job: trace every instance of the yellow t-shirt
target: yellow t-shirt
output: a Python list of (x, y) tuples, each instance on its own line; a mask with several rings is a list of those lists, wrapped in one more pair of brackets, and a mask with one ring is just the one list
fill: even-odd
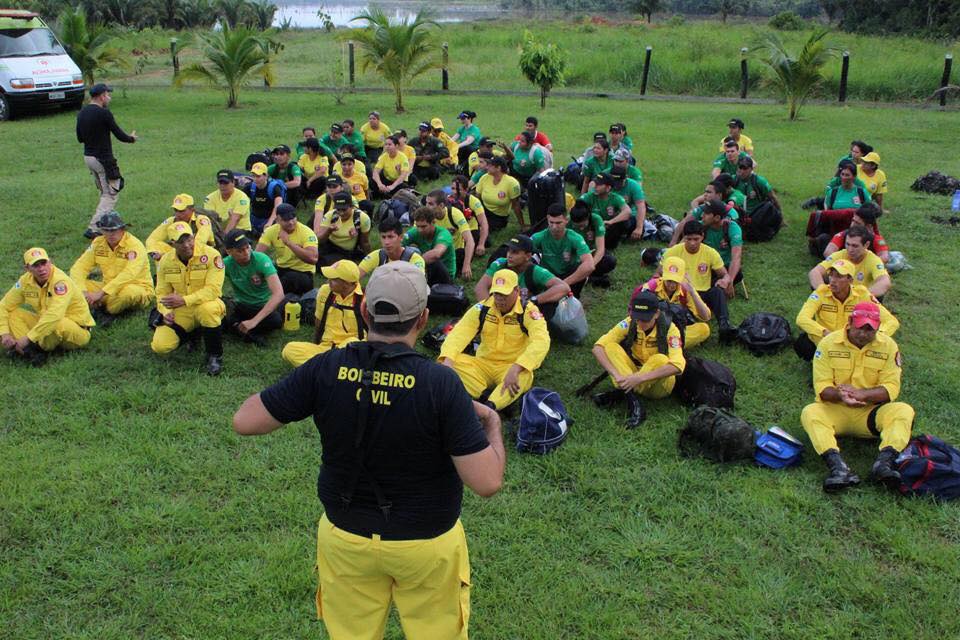
[(381, 120), (377, 130), (373, 130), (368, 121), (361, 126), (359, 130), (362, 135), (365, 146), (373, 148), (383, 148), (385, 139), (392, 134), (391, 129)]
[(494, 184), (492, 174), (485, 174), (478, 182), (475, 190), (483, 205), (486, 213), (503, 217), (508, 217), (512, 210), (512, 201), (520, 197), (521, 190), (519, 182), (511, 176), (507, 175), (502, 176), (499, 184)]
[(463, 232), (470, 233), (470, 227), (467, 220), (460, 208), (444, 206), (444, 214), (443, 218), (437, 221), (438, 225), (448, 230), (453, 237), (454, 241), (454, 249), (463, 249), (465, 245)]
[[(366, 177), (369, 177), (368, 169), (366, 164), (358, 159), (354, 163), (354, 173), (358, 173), (362, 174)], [(341, 162), (337, 161), (333, 168), (332, 173), (343, 177), (343, 171)]]
[(881, 194), (887, 193), (887, 178), (884, 172), (878, 168), (875, 172), (873, 176), (868, 176), (863, 170), (862, 165), (858, 165), (858, 178), (863, 181), (871, 197)]
[(344, 188), (348, 190), (353, 196), (355, 201), (367, 199), (367, 192), (369, 188), (369, 181), (366, 174), (355, 169), (352, 175), (348, 177), (343, 175), (342, 173), (338, 174), (345, 181)]
[[(293, 253), (279, 238), (280, 226), (278, 222), (266, 228), (258, 243), (273, 249), (277, 267), (310, 273), (314, 273), (316, 269), (315, 265), (304, 262)], [(318, 246), (317, 238), (312, 229), (303, 224), (298, 222), (295, 231), (288, 236), (292, 242), (305, 248)]]
[(331, 227), (337, 218), (338, 222), (337, 228), (333, 230), (327, 238), (334, 245), (351, 252), (357, 245), (360, 234), (369, 233), (371, 226), (371, 220), (366, 213), (355, 209), (359, 214), (359, 232), (354, 222), (353, 211), (348, 219), (344, 220), (337, 215), (335, 210), (329, 211), (322, 217), (320, 227)]
[(694, 287), (697, 291), (707, 291), (712, 285), (712, 271), (725, 267), (722, 258), (718, 252), (704, 243), (701, 244), (697, 253), (691, 254), (687, 251), (684, 244), (681, 242), (665, 251), (664, 257), (680, 257), (686, 265), (686, 272), (689, 276)]
[(401, 150), (402, 153), (407, 156), (408, 159), (411, 166), (412, 167), (415, 162), (416, 158), (416, 152), (411, 145), (407, 144)]
[(221, 226), (225, 227), (229, 220), (229, 213), (232, 208), (234, 214), (240, 214), (236, 228), (243, 230), (251, 230), (249, 197), (242, 190), (235, 188), (228, 200), (223, 200), (219, 189), (206, 196), (203, 205), (204, 209), (215, 212), (220, 220)]
[[(369, 276), (380, 265), (381, 253), (382, 249), (377, 249), (366, 255), (360, 262), (358, 266), (361, 273)], [(425, 262), (420, 253), (415, 252), (410, 255), (409, 262), (425, 273), (426, 267)], [(387, 258), (387, 262), (392, 261)]]
[(873, 252), (868, 249), (867, 254), (859, 264), (855, 263), (847, 257), (847, 251), (844, 249), (833, 253), (819, 265), (825, 270), (829, 270), (834, 260), (846, 260), (855, 267), (854, 283), (862, 285), (868, 288), (872, 285), (874, 281), (887, 273), (885, 266), (881, 259)]
[(379, 169), (381, 172), (381, 179), (387, 183), (391, 183), (398, 179), (404, 173), (410, 171), (410, 161), (406, 155), (398, 152), (392, 159), (387, 153), (381, 154), (373, 169)]
[[(741, 133), (740, 138), (738, 142), (740, 150), (745, 152), (753, 157), (754, 151), (754, 146), (751, 138)], [(724, 140), (729, 136), (725, 136), (720, 140), (719, 151), (724, 152)]]
[(316, 158), (311, 159), (308, 154), (304, 154), (299, 157), (298, 164), (306, 177), (313, 175), (319, 169), (323, 169), (320, 175), (329, 175), (329, 161), (327, 157), (319, 153)]

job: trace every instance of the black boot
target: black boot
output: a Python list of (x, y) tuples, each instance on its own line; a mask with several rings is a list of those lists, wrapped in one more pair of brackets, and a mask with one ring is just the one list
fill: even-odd
[(880, 450), (879, 454), (872, 467), (870, 475), (870, 480), (883, 485), (892, 490), (898, 490), (901, 478), (899, 471), (895, 467), (895, 460), (899, 453), (892, 447), (888, 446)]
[(597, 407), (604, 407), (611, 406), (624, 400), (624, 391), (617, 389), (609, 391), (593, 394), (591, 398)]
[(214, 328), (203, 327), (202, 330), (207, 357), (206, 364), (208, 376), (216, 376), (220, 374), (223, 368), (223, 362), (222, 333), (219, 326)]
[(718, 331), (720, 344), (729, 345), (736, 341), (738, 334), (738, 329), (730, 324), (728, 318), (718, 319)]
[(836, 493), (844, 490), (851, 486), (858, 485), (860, 481), (859, 477), (850, 470), (836, 449), (831, 449), (821, 455), (828, 467), (831, 473), (823, 480), (823, 488), (826, 493)]
[(117, 316), (109, 313), (101, 307), (98, 306), (93, 309), (92, 314), (98, 328), (105, 329), (109, 327), (116, 319)]
[(646, 409), (639, 395), (632, 392), (625, 393), (629, 414), (624, 427), (628, 430), (636, 429), (646, 418)]
[(24, 350), (23, 359), (29, 364), (35, 367), (40, 367), (47, 363), (48, 353), (31, 341)]

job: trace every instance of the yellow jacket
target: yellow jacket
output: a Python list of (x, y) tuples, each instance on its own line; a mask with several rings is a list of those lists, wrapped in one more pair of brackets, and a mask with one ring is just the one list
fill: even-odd
[(813, 363), (813, 382), (817, 401), (821, 401), (820, 396), (825, 388), (842, 384), (848, 384), (858, 389), (866, 389), (882, 386), (887, 389), (891, 403), (899, 395), (901, 383), (901, 357), (896, 342), (885, 334), (878, 332), (873, 342), (860, 349), (849, 342), (845, 330), (839, 330), (823, 337), (814, 356)]
[[(520, 296), (511, 311), (504, 315), (500, 313), (491, 296), (484, 302), (473, 305), (456, 324), (443, 343), (440, 358), (455, 358), (470, 344), (480, 327), (480, 315), (483, 308), (488, 308), (482, 329), (477, 357), (497, 363), (514, 363), (531, 372), (540, 367), (549, 350), (550, 340), (546, 321), (536, 306), (530, 302), (521, 307)], [(521, 327), (519, 317), (522, 313), (526, 334)]]
[(705, 322), (710, 320), (711, 316), (709, 315), (705, 318), (701, 317), (700, 313), (696, 305), (695, 301), (701, 299), (695, 288), (692, 295), (687, 295), (682, 286), (678, 286), (672, 297), (668, 295), (664, 286), (663, 278), (655, 278), (656, 285), (652, 287), (649, 281), (646, 288), (652, 291), (662, 300), (685, 307), (689, 310), (693, 317), (700, 321)]
[(861, 302), (871, 302), (879, 306), (881, 323), (879, 330), (889, 336), (893, 335), (900, 326), (899, 321), (882, 305), (875, 298), (864, 285), (853, 284), (846, 300), (841, 303), (834, 297), (829, 285), (825, 284), (818, 287), (807, 299), (796, 318), (796, 325), (805, 332), (814, 344), (818, 344), (823, 337), (823, 331), (834, 332), (845, 328), (855, 305)]
[(436, 135), (448, 150), (449, 157), (440, 159), (440, 164), (446, 166), (455, 166), (458, 161), (459, 144), (451, 138), (451, 136), (444, 131), (440, 131)]
[(38, 321), (25, 336), (32, 342), (37, 343), (55, 330), (58, 323), (64, 318), (69, 318), (81, 326), (92, 327), (96, 324), (90, 313), (89, 307), (83, 295), (83, 289), (79, 286), (62, 270), (54, 266), (49, 279), (42, 287), (38, 284), (31, 273), (24, 273), (0, 301), (0, 335), (10, 333), (9, 320), (9, 313), (25, 304), (39, 315)]
[(354, 305), (358, 299), (362, 298), (362, 290), (358, 282), (352, 294), (342, 297), (332, 292), (328, 283), (319, 288), (316, 299), (315, 315), (318, 323), (323, 316), (326, 304), (331, 295), (334, 296), (334, 301), (327, 314), (320, 343), (327, 343), (340, 347), (348, 343), (361, 339), (356, 315), (354, 311)]
[[(657, 341), (657, 327), (655, 324), (649, 333), (644, 333), (638, 326), (636, 339), (633, 344), (630, 355), (632, 359), (642, 365), (652, 356), (659, 353)], [(667, 333), (667, 356), (670, 364), (675, 365), (681, 374), (685, 368), (686, 363), (682, 348), (680, 332), (676, 325), (671, 324)], [(604, 335), (596, 341), (595, 346), (619, 346), (628, 335), (631, 319), (628, 317), (618, 323)]]
[[(164, 220), (148, 237), (145, 243), (148, 253), (158, 253), (162, 255), (172, 251), (171, 245), (166, 242), (168, 226), (176, 220), (172, 216)], [(215, 241), (209, 217), (195, 212), (189, 223), (194, 234), (196, 244), (215, 246)]]
[(188, 307), (212, 301), (220, 298), (225, 275), (224, 265), (219, 253), (211, 247), (195, 243), (194, 254), (185, 266), (173, 251), (165, 254), (157, 264), (157, 279), (155, 291), (157, 299), (157, 308), (162, 315), (172, 311), (160, 303), (161, 298), (173, 292), (183, 296), (185, 302)]
[(129, 232), (125, 232), (115, 249), (111, 249), (103, 236), (95, 238), (84, 253), (77, 259), (70, 269), (70, 278), (81, 285), (95, 268), (99, 268), (103, 279), (103, 292), (107, 295), (115, 295), (126, 284), (135, 284), (149, 288), (153, 286), (146, 249), (143, 244)]

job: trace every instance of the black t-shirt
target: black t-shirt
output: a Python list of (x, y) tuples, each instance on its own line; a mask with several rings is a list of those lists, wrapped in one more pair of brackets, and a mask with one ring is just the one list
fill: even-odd
[(340, 528), (360, 535), (380, 534), (387, 539), (429, 539), (449, 530), (460, 516), (463, 486), (450, 457), (479, 452), (490, 445), (473, 410), (472, 402), (455, 371), (430, 361), (402, 344), (373, 343), (383, 353), (373, 370), (372, 398), (364, 443), (364, 464), (392, 506), (388, 522), (381, 513), (369, 477), (361, 473), (348, 509), (341, 499), (348, 487), (357, 458), (355, 443), (360, 376), (369, 343), (354, 343), (343, 349), (336, 349), (315, 357), (260, 394), (264, 406), (275, 419), (286, 424), (313, 416), (321, 437), (322, 451), (317, 493), (331, 522)]
[(123, 131), (116, 122), (113, 115), (109, 109), (93, 104), (88, 104), (81, 109), (77, 116), (76, 133), (78, 141), (84, 144), (84, 155), (100, 158), (112, 157), (112, 146), (111, 133), (121, 141), (127, 143), (131, 143), (135, 140)]

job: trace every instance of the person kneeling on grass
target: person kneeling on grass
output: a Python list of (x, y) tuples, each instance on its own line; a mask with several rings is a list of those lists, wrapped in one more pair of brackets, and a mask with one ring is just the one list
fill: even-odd
[(592, 352), (598, 362), (610, 375), (616, 390), (595, 394), (592, 399), (599, 406), (608, 406), (625, 399), (630, 414), (625, 425), (627, 429), (635, 429), (646, 419), (646, 410), (640, 397), (656, 399), (664, 398), (672, 392), (677, 376), (682, 373), (686, 366), (679, 329), (672, 322), (668, 327), (662, 326), (659, 297), (653, 291), (639, 291), (631, 300), (630, 315), (616, 325), (596, 342)]
[(222, 324), (226, 330), (236, 332), (247, 341), (265, 347), (264, 334), (282, 327), (283, 319), (280, 309), (285, 294), (276, 268), (266, 254), (252, 250), (249, 230), (234, 229), (227, 234), (224, 243), (228, 257), (224, 259), (226, 278), (231, 282), (236, 302)]

